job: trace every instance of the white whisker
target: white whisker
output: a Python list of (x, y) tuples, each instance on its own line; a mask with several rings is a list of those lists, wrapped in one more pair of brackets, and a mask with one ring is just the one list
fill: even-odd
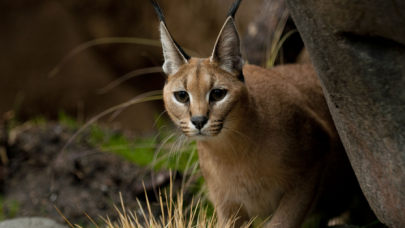
[(152, 127), (153, 128), (156, 124), (161, 116), (166, 112), (168, 111), (166, 110), (164, 110), (158, 117), (154, 123)]
[[(165, 126), (160, 127), (158, 133), (153, 139), (151, 143), (151, 146), (157, 138), (162, 132), (161, 133), (161, 129), (167, 126), (168, 125), (163, 125)], [(180, 128), (176, 128), (178, 129), (175, 129), (169, 132), (170, 135), (173, 131), (176, 131)]]
[(158, 144), (157, 150), (156, 148), (154, 156), (152, 163), (152, 167), (156, 166), (155, 165), (155, 162), (157, 158), (159, 153), (163, 146), (171, 137), (175, 135), (175, 133), (174, 133), (172, 134), (163, 141), (160, 146), (160, 148)]

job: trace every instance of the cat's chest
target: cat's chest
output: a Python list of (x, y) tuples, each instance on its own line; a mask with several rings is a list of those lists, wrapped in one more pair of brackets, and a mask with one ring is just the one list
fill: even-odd
[(255, 164), (255, 160), (242, 159), (235, 161), (229, 161), (218, 159), (208, 158), (203, 156), (200, 160), (201, 167), (209, 189), (212, 202), (219, 200), (233, 201), (238, 204), (243, 204), (246, 209), (251, 216), (264, 215), (268, 215), (273, 212), (277, 207), (282, 195), (282, 190), (276, 183), (273, 178), (263, 171), (259, 165)]

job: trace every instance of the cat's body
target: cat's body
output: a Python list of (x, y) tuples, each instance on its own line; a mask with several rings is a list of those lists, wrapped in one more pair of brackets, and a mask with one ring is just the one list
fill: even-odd
[[(309, 213), (315, 209), (326, 212), (326, 217), (338, 216), (341, 205), (349, 202), (350, 191), (356, 191), (355, 179), (346, 155), (336, 131), (312, 65), (289, 65), (277, 67), (269, 70), (246, 64), (243, 70), (250, 98), (237, 113), (229, 114), (228, 121), (225, 120), (222, 134), (210, 140), (197, 141), (200, 165), (209, 189), (211, 201), (217, 205), (219, 217), (227, 219), (239, 209), (242, 222), (259, 215), (265, 218), (274, 214), (271, 224), (280, 224), (280, 227), (299, 227)], [(319, 198), (331, 194), (335, 197), (328, 200), (329, 208), (315, 208)]]
[(339, 214), (349, 198), (350, 192), (357, 187), (354, 175), (333, 123), (318, 80), (311, 65), (289, 65), (267, 69), (249, 65), (244, 66), (240, 51), (240, 41), (233, 18), (241, 0), (233, 5), (210, 58), (202, 59), (188, 57), (171, 37), (167, 29), (161, 9), (153, 2), (161, 21), (160, 28), (165, 60), (163, 68), (168, 77), (164, 89), (164, 102), (169, 115), (187, 137), (197, 140), (200, 165), (209, 190), (210, 199), (216, 205), (220, 222), (226, 223), (237, 212), (239, 217), (235, 225), (240, 226), (252, 217), (259, 216), (268, 217), (273, 215), (269, 226), (277, 224), (281, 227), (300, 227), (309, 214), (319, 208), (325, 219)]

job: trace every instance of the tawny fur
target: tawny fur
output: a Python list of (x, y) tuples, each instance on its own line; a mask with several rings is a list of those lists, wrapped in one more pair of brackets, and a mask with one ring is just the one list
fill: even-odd
[[(224, 222), (239, 210), (239, 225), (251, 218), (259, 215), (265, 218), (273, 214), (270, 224), (281, 224), (277, 227), (299, 227), (313, 208), (321, 194), (340, 195), (339, 199), (346, 199), (352, 185), (353, 174), (330, 115), (320, 85), (311, 65), (286, 65), (268, 70), (250, 65), (244, 66), (245, 84), (218, 71), (217, 67), (207, 59), (203, 60), (191, 58), (189, 65), (182, 67), (177, 74), (169, 78), (164, 90), (166, 109), (174, 121), (180, 126), (186, 135), (190, 136), (190, 116), (209, 114), (209, 124), (206, 132), (212, 132), (213, 137), (196, 136), (201, 169), (208, 186), (211, 201), (218, 206), (219, 219)], [(228, 103), (218, 107), (212, 107), (206, 100), (206, 95), (212, 88), (212, 84), (226, 85), (229, 97)], [(173, 101), (173, 89), (184, 86), (194, 99), (188, 107), (182, 107)], [(330, 198), (330, 207), (340, 207)], [(217, 130), (217, 123), (223, 123), (222, 129)], [(329, 217), (339, 215), (332, 213)]]
[[(326, 220), (341, 213), (347, 202), (355, 180), (352, 170), (332, 120), (319, 82), (312, 65), (288, 65), (267, 69), (249, 65), (244, 66), (242, 75), (241, 68), (240, 40), (231, 15), (227, 20), (220, 34), (212, 56), (205, 59), (190, 58), (186, 63), (171, 38), (168, 32), (161, 34), (165, 49), (175, 52), (165, 56), (165, 62), (184, 63), (170, 70), (164, 90), (164, 102), (169, 115), (187, 137), (197, 140), (200, 165), (209, 190), (210, 200), (216, 205), (220, 222), (225, 222), (238, 211), (237, 227), (255, 216), (268, 217), (272, 215), (268, 227), (300, 227), (308, 215), (320, 212)], [(210, 93), (215, 89), (227, 90), (226, 96), (221, 101), (210, 101)], [(206, 116), (209, 121), (199, 130), (191, 121), (191, 117)], [(180, 91), (188, 92), (189, 100), (184, 103), (178, 101), (174, 94)]]

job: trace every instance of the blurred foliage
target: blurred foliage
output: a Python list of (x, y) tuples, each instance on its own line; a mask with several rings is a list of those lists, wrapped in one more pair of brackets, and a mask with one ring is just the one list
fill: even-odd
[(17, 200), (13, 200), (9, 201), (8, 202), (7, 204), (2, 196), (0, 196), (0, 221), (1, 221), (7, 218), (14, 218), (19, 210), (20, 210), (20, 205)]
[[(187, 143), (186, 140), (177, 129), (167, 129), (167, 124), (163, 119), (156, 117), (156, 128), (160, 129), (157, 135), (143, 136), (130, 139), (124, 136), (122, 132), (118, 131), (114, 131), (107, 127), (104, 127), (96, 123), (89, 126), (87, 130), (86, 139), (92, 146), (99, 148), (104, 151), (117, 154), (129, 161), (141, 166), (148, 166), (155, 170), (168, 169), (177, 170), (184, 174), (191, 166), (195, 166), (198, 162), (198, 156), (196, 152), (196, 142)], [(73, 129), (77, 129), (80, 127), (76, 120), (60, 110), (59, 115), (59, 121), (60, 123)]]

